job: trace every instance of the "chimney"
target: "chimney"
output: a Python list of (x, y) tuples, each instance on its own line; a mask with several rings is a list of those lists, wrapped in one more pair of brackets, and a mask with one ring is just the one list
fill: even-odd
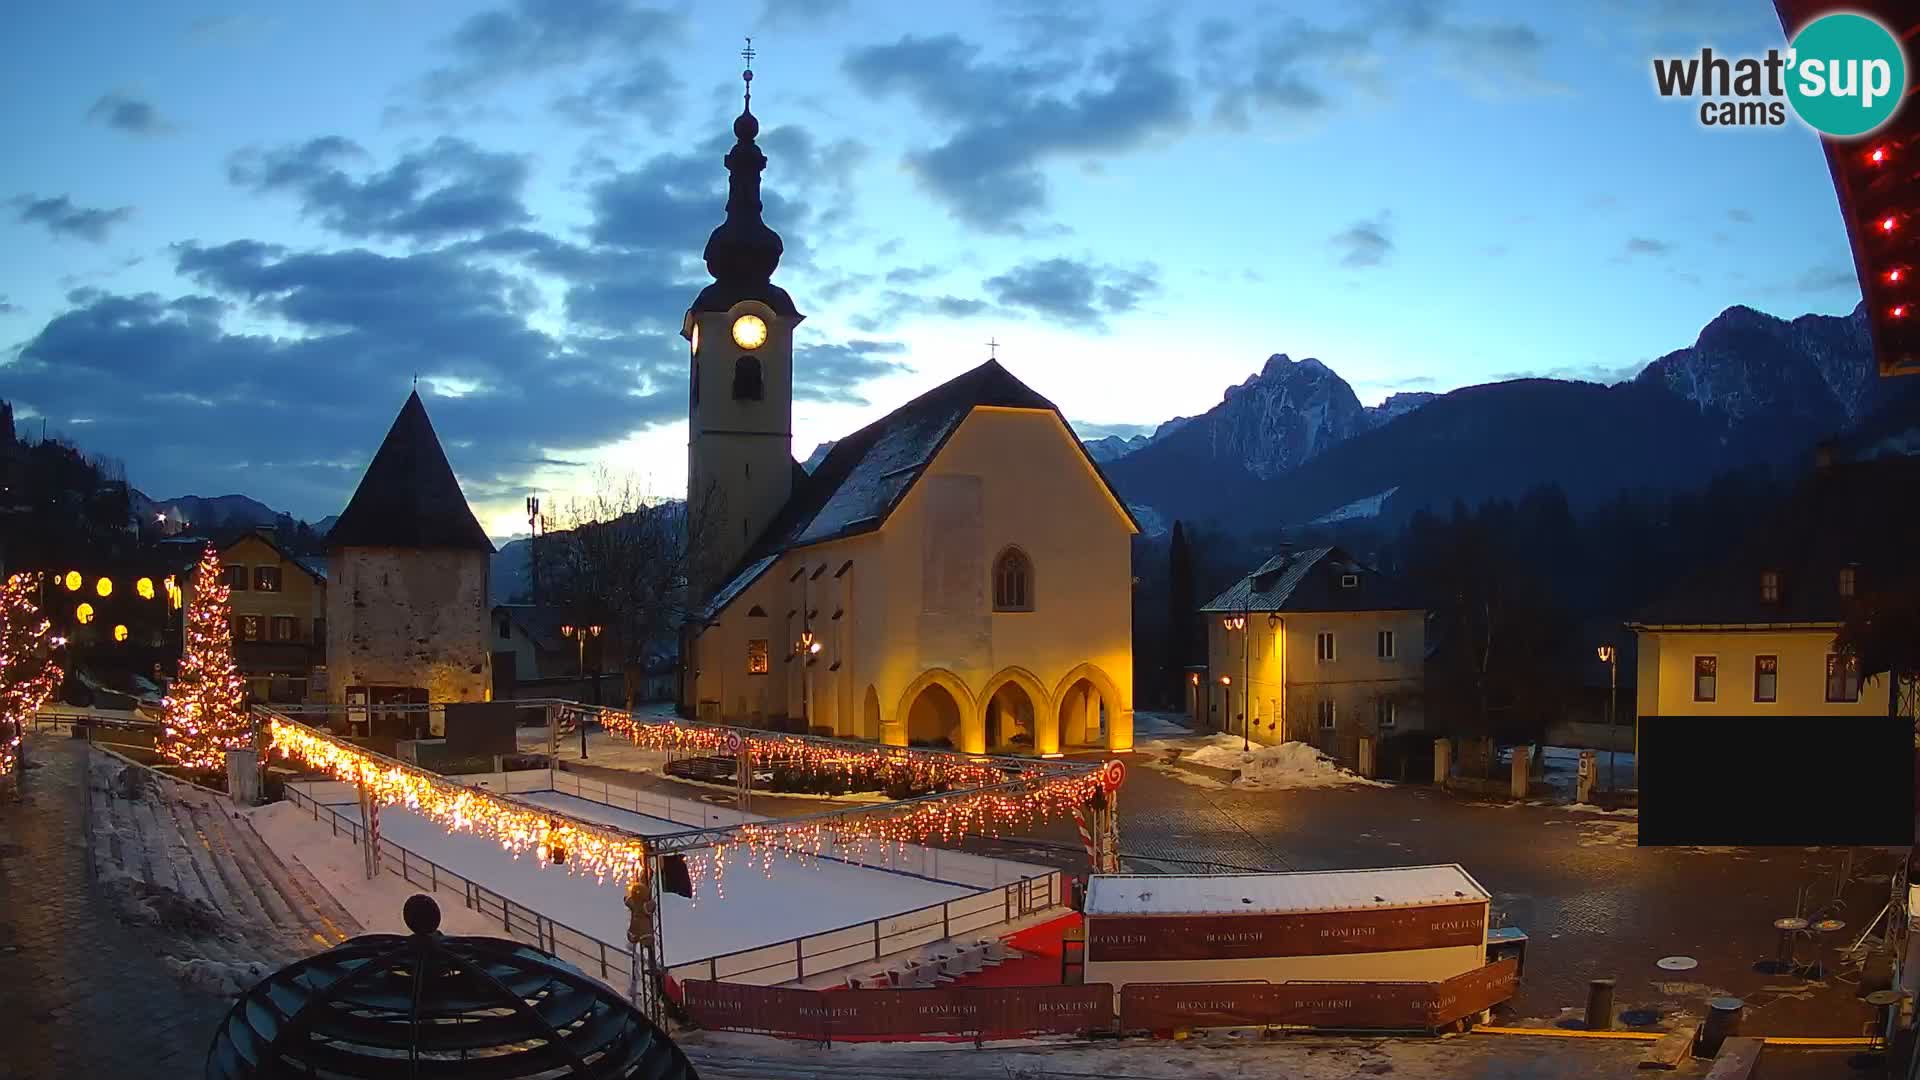
[(1835, 458), (1835, 444), (1830, 440), (1823, 440), (1814, 447), (1814, 466), (1816, 470), (1825, 470), (1833, 465)]

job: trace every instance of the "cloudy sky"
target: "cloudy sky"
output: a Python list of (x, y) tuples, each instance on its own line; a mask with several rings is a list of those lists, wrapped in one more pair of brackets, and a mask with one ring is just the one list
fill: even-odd
[(1653, 93), (1651, 56), (1762, 50), (1783, 37), (1765, 0), (1602, 0), (1586, 5), (1365, 0), (1353, 4), (1040, 2), (925, 5), (837, 0), (457, 4), (65, 3), (21, 5), (7, 17), (11, 56), (0, 85), (0, 395), (88, 449), (124, 459), (133, 484), (155, 497), (240, 492), (311, 520), (339, 510), (415, 377), (470, 497), (495, 535), (514, 533), (525, 494), (575, 491), (601, 465), (633, 474), (660, 496), (684, 490), (686, 383), (680, 316), (706, 278), (698, 254), (722, 214), (728, 121), (738, 110), (741, 37), (753, 34), (770, 221), (788, 245), (778, 280), (806, 313), (798, 359), (797, 455), (983, 360), (991, 337), (1014, 372), (1057, 402), (1084, 434), (1127, 433), (1208, 408), (1276, 351), (1322, 358), (1371, 403), (1398, 389), (1447, 389), (1524, 373), (1611, 379), (1685, 343), (1722, 308), (1740, 302), (1784, 316), (1849, 311), (1857, 300), (1839, 216), (1816, 140), (1805, 128), (1703, 130), (1691, 106)]

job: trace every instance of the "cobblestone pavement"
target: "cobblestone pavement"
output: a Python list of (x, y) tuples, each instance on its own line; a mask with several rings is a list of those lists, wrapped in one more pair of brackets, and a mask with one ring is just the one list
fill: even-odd
[(199, 1076), (212, 1034), (230, 1004), (221, 998), (191, 990), (164, 968), (153, 935), (124, 925), (89, 880), (85, 822), (85, 742), (41, 737), (28, 743), (32, 767), (23, 775), (21, 801), (0, 804), (0, 1017), (5, 1017), (6, 1045), (0, 1052), (0, 1078)]

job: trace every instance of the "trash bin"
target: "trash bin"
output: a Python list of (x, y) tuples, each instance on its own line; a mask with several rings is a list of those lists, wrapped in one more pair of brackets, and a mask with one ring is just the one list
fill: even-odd
[(1488, 931), (1487, 952), (1487, 963), (1492, 964), (1509, 957), (1515, 958), (1518, 963), (1516, 975), (1524, 975), (1524, 956), (1529, 936), (1518, 927), (1504, 927)]
[(1711, 998), (1709, 1013), (1701, 1030), (1697, 1052), (1697, 1056), (1710, 1058), (1717, 1055), (1723, 1042), (1727, 1037), (1738, 1034), (1739, 1023), (1744, 1003), (1742, 999), (1729, 997)]

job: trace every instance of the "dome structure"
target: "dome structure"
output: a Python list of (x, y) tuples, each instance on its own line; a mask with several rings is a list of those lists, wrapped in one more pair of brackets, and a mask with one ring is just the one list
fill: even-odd
[(691, 1063), (668, 1036), (612, 990), (551, 954), (516, 941), (482, 937), (452, 937), (437, 932), (441, 913), (431, 897), (414, 895), (403, 908), (410, 935), (368, 934), (282, 969), (243, 994), (214, 1036), (205, 1065), (208, 1080), (275, 1077), (378, 1078), (453, 1076), (510, 1080), (536, 1077), (641, 1080), (698, 1080)]

